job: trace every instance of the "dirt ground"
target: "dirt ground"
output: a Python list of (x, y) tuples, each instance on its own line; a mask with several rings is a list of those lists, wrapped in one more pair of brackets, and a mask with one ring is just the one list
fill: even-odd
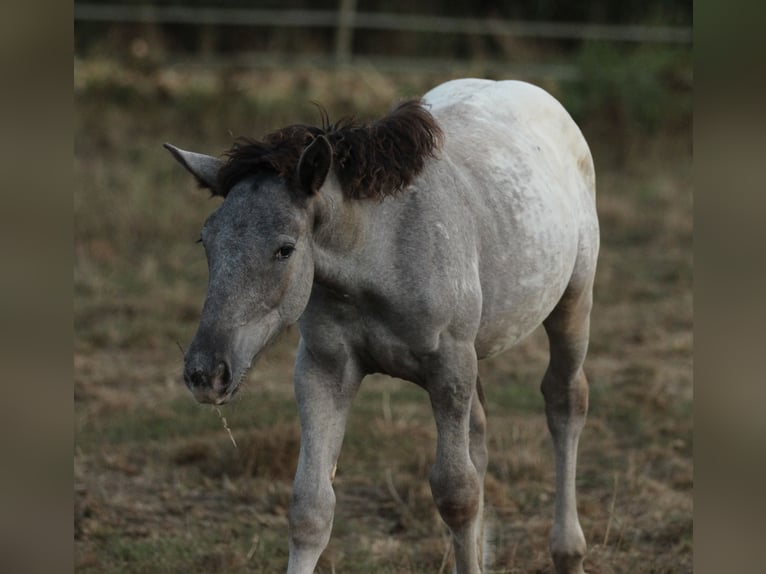
[[(323, 101), (332, 114), (341, 109), (366, 114), (384, 110), (399, 95), (418, 93), (424, 80), (367, 77), (351, 101), (333, 96), (333, 86), (350, 78), (321, 79), (307, 74), (237, 77), (219, 82), (172, 71), (134, 72), (81, 63), (76, 66), (75, 199), (75, 550), (77, 572), (283, 572), (287, 557), (287, 508), (300, 440), (292, 387), (292, 365), (298, 333), (292, 327), (253, 370), (235, 402), (218, 411), (195, 403), (181, 381), (181, 350), (192, 338), (206, 285), (204, 254), (194, 242), (203, 219), (218, 203), (197, 189), (159, 146), (164, 141), (210, 153), (220, 153), (234, 136), (312, 118), (311, 106), (282, 105), (286, 97)], [(692, 572), (692, 209), (691, 156), (688, 130), (618, 142), (601, 140), (597, 129), (588, 135), (596, 158), (602, 241), (587, 371), (591, 387), (590, 416), (581, 440), (578, 475), (578, 508), (589, 548), (585, 566), (590, 574)], [(366, 380), (352, 412), (335, 483), (338, 502), (332, 541), (319, 563), (319, 572), (388, 573), (448, 572), (451, 568), (448, 536), (432, 502), (426, 477), (433, 459), (435, 432), (425, 393), (407, 382), (376, 376)], [(546, 337), (539, 331), (518, 347), (480, 366), (488, 403), (490, 464), (485, 488), (490, 530), (490, 573), (551, 573), (547, 549), (554, 493), (552, 450), (545, 423), (539, 385), (548, 358)], [(251, 98), (223, 104), (260, 80), (271, 87)]]

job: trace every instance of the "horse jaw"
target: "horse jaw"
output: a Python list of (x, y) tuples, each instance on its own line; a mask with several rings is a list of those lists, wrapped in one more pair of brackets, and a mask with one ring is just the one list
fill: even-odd
[(225, 404), (237, 393), (248, 371), (281, 332), (283, 328), (280, 324), (278, 310), (272, 310), (263, 317), (251, 321), (236, 329), (233, 338), (230, 356), (231, 358), (232, 384), (228, 392), (223, 396), (219, 398), (217, 404)]

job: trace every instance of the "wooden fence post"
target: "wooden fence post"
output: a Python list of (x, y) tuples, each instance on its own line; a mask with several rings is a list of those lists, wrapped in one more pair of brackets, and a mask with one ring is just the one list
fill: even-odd
[(353, 32), (356, 8), (356, 0), (340, 0), (337, 29), (336, 30), (335, 55), (335, 61), (337, 66), (341, 66), (351, 63)]

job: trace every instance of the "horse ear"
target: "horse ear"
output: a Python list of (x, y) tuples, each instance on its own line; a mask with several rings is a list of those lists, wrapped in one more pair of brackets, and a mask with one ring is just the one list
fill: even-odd
[(217, 185), (217, 179), (218, 173), (223, 164), (221, 160), (211, 156), (183, 150), (176, 147), (166, 142), (163, 146), (169, 151), (178, 162), (194, 176), (201, 187), (209, 189), (214, 195), (218, 192)]
[(324, 135), (319, 135), (314, 139), (310, 145), (305, 148), (298, 163), (298, 179), (301, 187), (306, 193), (311, 194), (316, 193), (322, 186), (332, 165), (332, 158), (333, 152), (332, 147), (328, 139)]

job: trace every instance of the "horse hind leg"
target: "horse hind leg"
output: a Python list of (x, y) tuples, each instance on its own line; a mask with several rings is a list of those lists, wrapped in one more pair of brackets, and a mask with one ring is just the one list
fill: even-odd
[(582, 367), (588, 348), (590, 313), (592, 302), (592, 282), (585, 289), (577, 290), (570, 287), (555, 309), (544, 322), (550, 345), (550, 361), (542, 382), (541, 389), (544, 396), (547, 422), (554, 444), (556, 474), (555, 516), (550, 541), (550, 549), (557, 574), (583, 574), (583, 560), (586, 549), (586, 543), (577, 515), (575, 484), (577, 449), (580, 434), (585, 422), (588, 408), (588, 384)]
[(484, 482), (488, 461), (488, 452), (486, 444), (486, 405), (482, 385), (480, 379), (477, 375), (475, 391), (472, 397), (469, 425), (469, 450), (470, 458), (478, 474), (480, 487), (479, 504), (477, 515), (477, 528), (476, 539), (479, 567), (486, 569), (489, 558), (486, 554), (485, 541), (484, 496)]

